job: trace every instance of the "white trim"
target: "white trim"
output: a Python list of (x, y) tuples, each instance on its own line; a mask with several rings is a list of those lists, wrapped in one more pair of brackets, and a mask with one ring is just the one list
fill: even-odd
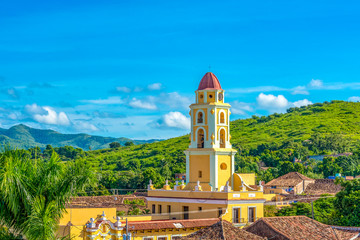
[[(228, 125), (227, 123), (228, 115), (227, 117), (226, 113), (224, 109), (219, 109), (218, 116), (218, 125), (222, 126), (226, 126)], [(224, 113), (224, 123), (221, 123), (220, 118), (221, 120), (220, 115), (222, 113)]]
[(158, 239), (162, 237), (167, 239), (165, 240), (168, 240), (168, 236), (166, 235), (162, 235), (160, 236), (156, 236), (157, 240)]
[(224, 145), (225, 143), (225, 148), (228, 148), (228, 142), (227, 129), (226, 131), (225, 127), (220, 127), (218, 131), (218, 144), (219, 148), (221, 148), (220, 139), (220, 131), (223, 130), (225, 131), (225, 141)]
[(255, 206), (248, 206), (247, 209), (248, 210), (247, 214), (248, 222), (250, 222), (249, 219), (249, 208), (255, 208), (255, 210), (254, 223), (256, 221), (257, 211), (257, 207)]
[(234, 220), (234, 215), (233, 217), (234, 209), (240, 209), (239, 212), (239, 223), (241, 223), (241, 218), (242, 212), (241, 211), (242, 207), (232, 207), (232, 223), (234, 223), (235, 224), (233, 220)]
[(239, 204), (258, 203), (263, 203), (267, 200), (263, 199), (245, 200), (225, 200), (203, 199), (194, 199), (178, 198), (158, 197), (146, 197), (147, 201), (166, 202), (186, 203), (190, 203), (209, 204)]
[[(204, 111), (205, 110), (199, 109), (197, 109), (195, 118), (195, 126), (204, 126), (205, 124), (205, 122), (206, 118), (205, 120), (206, 115)], [(202, 123), (198, 123), (198, 114), (201, 112), (203, 115), (203, 121)]]
[(204, 127), (199, 127), (196, 129), (195, 136), (195, 143), (197, 148), (198, 144), (198, 132), (201, 128), (204, 132), (204, 149), (205, 147), (207, 135), (206, 130)]

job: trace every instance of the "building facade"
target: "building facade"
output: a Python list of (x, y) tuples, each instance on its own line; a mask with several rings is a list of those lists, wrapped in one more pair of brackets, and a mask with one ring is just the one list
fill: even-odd
[(191, 125), (190, 142), (189, 148), (185, 151), (186, 157), (186, 184), (177, 182), (172, 189), (167, 182), (162, 189), (154, 189), (153, 185), (149, 183), (147, 201), (152, 213), (153, 219), (179, 219), (221, 218), (241, 226), (254, 221), (263, 216), (263, 207), (265, 200), (262, 186), (257, 186), (255, 182), (255, 174), (236, 174), (234, 167), (234, 157), (236, 152), (231, 145), (230, 124), (231, 106), (225, 102), (224, 92), (217, 77), (212, 73), (208, 72), (203, 77), (195, 94), (195, 103), (190, 106)]

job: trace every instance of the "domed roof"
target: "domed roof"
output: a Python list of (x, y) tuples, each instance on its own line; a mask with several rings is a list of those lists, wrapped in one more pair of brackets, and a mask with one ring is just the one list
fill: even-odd
[(218, 79), (213, 73), (209, 72), (207, 72), (203, 77), (199, 85), (198, 90), (202, 90), (213, 89), (221, 90), (222, 89), (220, 83)]

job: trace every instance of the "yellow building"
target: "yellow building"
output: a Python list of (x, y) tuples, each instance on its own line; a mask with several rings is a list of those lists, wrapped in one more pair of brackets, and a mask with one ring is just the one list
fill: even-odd
[[(255, 185), (255, 173), (241, 174), (235, 173), (234, 164), (234, 156), (237, 152), (231, 147), (230, 122), (230, 105), (225, 103), (224, 91), (214, 73), (205, 73), (196, 92), (196, 102), (190, 106), (191, 126), (190, 143), (189, 148), (185, 151), (186, 157), (186, 184), (182, 181), (171, 188), (167, 181), (162, 189), (155, 189), (150, 180), (148, 187), (147, 202), (152, 216), (126, 217), (128, 221), (127, 228), (132, 235), (131, 239), (142, 240), (168, 240), (187, 235), (217, 222), (220, 218), (228, 221), (239, 227), (255, 221), (263, 216), (265, 198), (262, 185)], [(81, 209), (68, 209), (68, 213), (64, 216), (60, 223), (59, 236), (66, 234), (71, 236), (75, 239), (121, 239), (126, 232), (126, 221), (116, 216), (116, 208), (105, 209), (103, 215), (101, 209), (79, 208)]]
[(195, 103), (190, 106), (191, 126), (190, 143), (189, 148), (185, 151), (186, 157), (186, 185), (177, 182), (173, 189), (166, 183), (162, 189), (155, 189), (150, 182), (148, 189), (148, 206), (152, 212), (153, 219), (187, 219), (222, 218), (237, 225), (242, 226), (263, 216), (263, 208), (265, 200), (262, 186), (255, 186), (255, 174), (234, 174), (234, 156), (237, 152), (231, 147), (230, 122), (230, 105), (225, 102), (224, 92), (217, 77), (212, 73), (208, 72), (203, 77), (195, 94)]

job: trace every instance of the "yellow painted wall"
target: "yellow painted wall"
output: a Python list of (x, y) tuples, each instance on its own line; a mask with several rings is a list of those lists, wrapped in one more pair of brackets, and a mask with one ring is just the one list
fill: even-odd
[[(199, 180), (201, 182), (210, 182), (210, 156), (208, 155), (190, 155), (190, 164), (189, 162), (190, 168), (190, 174), (189, 178), (190, 182), (195, 182)], [(202, 171), (202, 178), (198, 178), (199, 171)]]
[[(216, 95), (215, 91), (208, 91), (207, 94), (207, 101), (208, 103), (212, 103), (215, 102), (215, 97), (216, 99), (215, 93)], [(212, 95), (212, 98), (210, 98), (210, 95)]]
[(228, 124), (228, 109), (224, 108), (226, 109), (222, 109), (218, 108), (216, 110), (216, 123), (219, 124), (220, 124), (219, 112), (223, 110), (224, 110), (225, 114), (225, 124)]
[(255, 173), (238, 173), (248, 186), (249, 185), (257, 185), (255, 181), (256, 176)]
[[(183, 203), (179, 198), (179, 202), (158, 202), (148, 201), (149, 209), (154, 203), (156, 207), (156, 212), (153, 216), (153, 220), (166, 220), (175, 218), (178, 220), (184, 219), (183, 214), (183, 207), (188, 205), (189, 209), (189, 219), (215, 218), (219, 217), (218, 212), (218, 208), (226, 209), (226, 204), (207, 204), (200, 200), (199, 199), (199, 203)], [(158, 211), (158, 206), (162, 204), (162, 212), (161, 215)], [(167, 211), (167, 207), (169, 204), (171, 207), (171, 212), (170, 215)], [(201, 211), (200, 212), (199, 207), (202, 207)]]
[(242, 218), (246, 224), (248, 221), (248, 208), (251, 207), (255, 207), (256, 211), (255, 209), (256, 218), (255, 220), (260, 218), (263, 217), (263, 212), (264, 210), (263, 205), (264, 207), (263, 203), (250, 203), (248, 204), (241, 204), (231, 205), (233, 204), (228, 205), (227, 212), (223, 217), (223, 219), (228, 221), (233, 222), (233, 210), (234, 206), (236, 208), (240, 207), (241, 208), (240, 213), (240, 218)]
[[(203, 92), (198, 92), (198, 97), (197, 102), (200, 103), (204, 103), (205, 95)], [(201, 94), (203, 96), (201, 99)]]
[(196, 136), (197, 132), (196, 132), (198, 128), (204, 128), (205, 130), (205, 139), (207, 140), (209, 139), (209, 135), (208, 126), (204, 125), (206, 126), (194, 126), (193, 129), (193, 134), (194, 132), (193, 137), (194, 141), (196, 140)]
[[(220, 189), (221, 186), (225, 186), (227, 181), (229, 181), (230, 186), (231, 184), (231, 178), (232, 173), (231, 168), (232, 168), (231, 159), (231, 155), (218, 155), (218, 167), (217, 165), (218, 171), (218, 188)], [(224, 164), (222, 163), (226, 164), (226, 168), (225, 170), (221, 169), (221, 164)]]
[(66, 211), (63, 216), (60, 220), (60, 225), (65, 225), (69, 223), (67, 222), (70, 222), (75, 225), (82, 225), (88, 221), (91, 219), (89, 218), (95, 218), (101, 215), (104, 211), (107, 218), (110, 219), (114, 219), (113, 217), (117, 218), (116, 217), (116, 208), (67, 208)]

